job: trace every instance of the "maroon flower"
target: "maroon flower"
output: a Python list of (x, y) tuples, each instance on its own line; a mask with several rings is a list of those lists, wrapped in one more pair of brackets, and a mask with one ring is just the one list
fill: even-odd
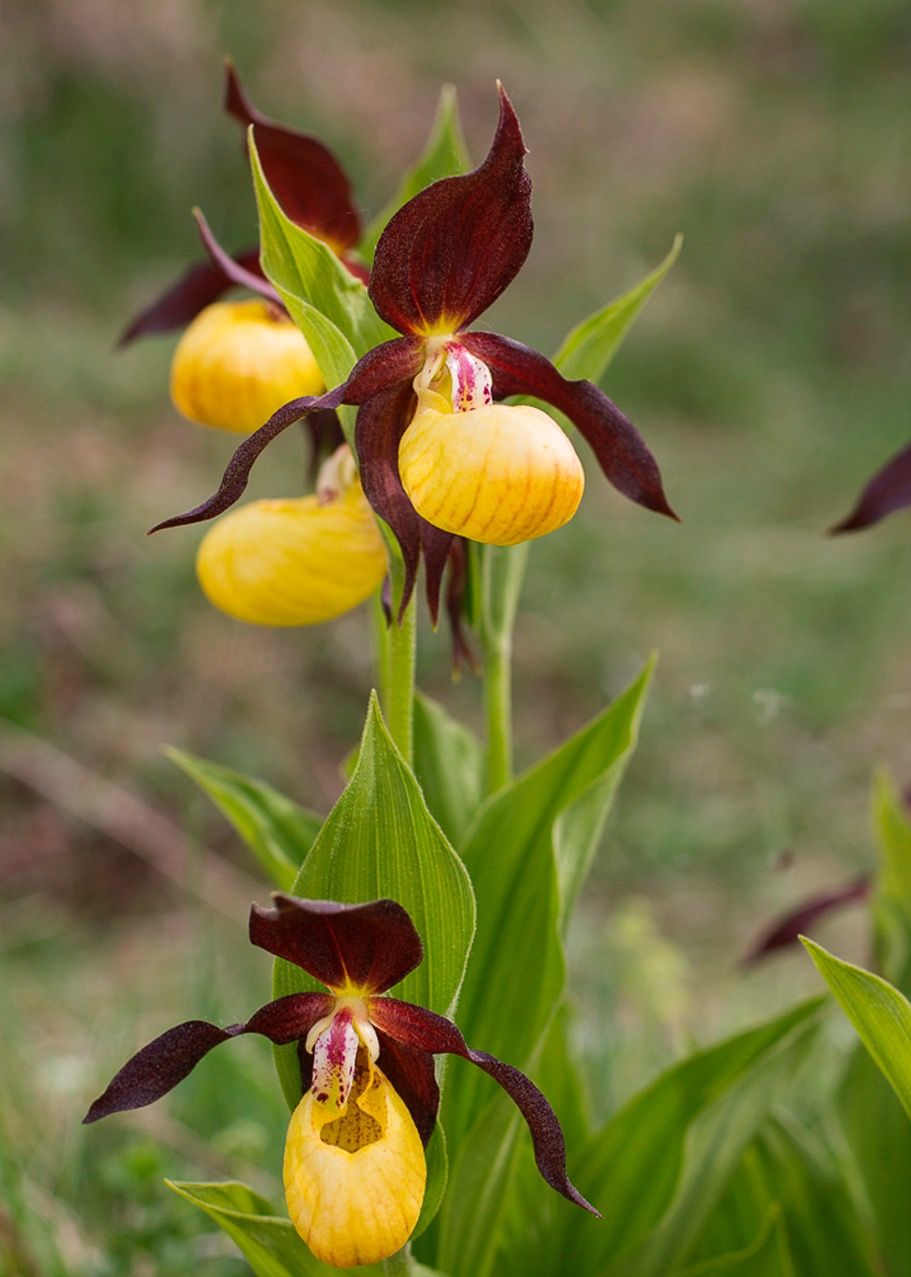
[(857, 531), (877, 523), (889, 514), (911, 507), (911, 442), (874, 474), (860, 495), (854, 508), (847, 517), (830, 530), (834, 533), (843, 533)]
[[(88, 1111), (85, 1122), (151, 1104), (176, 1086), (213, 1047), (241, 1034), (256, 1033), (277, 1044), (298, 1043), (303, 1097), (291, 1120), (285, 1158), (285, 1185), (291, 1217), (302, 1236), (320, 1257), (337, 1264), (371, 1262), (403, 1246), (419, 1214), (424, 1184), (422, 1144), (428, 1143), (440, 1104), (433, 1057), (440, 1052), (460, 1056), (489, 1074), (513, 1099), (529, 1126), (539, 1173), (563, 1197), (598, 1215), (567, 1178), (563, 1132), (546, 1098), (522, 1072), (488, 1054), (469, 1049), (455, 1023), (426, 1009), (388, 996), (387, 991), (423, 961), (422, 943), (406, 910), (390, 899), (355, 905), (303, 900), (278, 893), (270, 910), (252, 906), (249, 931), (252, 943), (296, 965), (329, 988), (329, 993), (294, 993), (267, 1004), (245, 1022), (224, 1028), (196, 1019), (170, 1029), (131, 1057)], [(372, 1209), (366, 1233), (359, 1197), (381, 1195), (392, 1184), (395, 1209)], [(375, 1215), (407, 1219), (404, 1231), (374, 1235)], [(373, 1172), (386, 1184), (371, 1182)]]
[(673, 518), (653, 456), (627, 417), (591, 381), (567, 381), (545, 356), (508, 338), (471, 328), (520, 270), (531, 245), (530, 179), (524, 168), (525, 148), (518, 120), (505, 92), (500, 88), (500, 120), (488, 156), (474, 172), (434, 182), (395, 213), (379, 240), (368, 290), (378, 314), (403, 335), (366, 353), (343, 384), (321, 396), (304, 396), (285, 405), (236, 450), (217, 493), (195, 509), (160, 523), (158, 529), (202, 521), (229, 509), (245, 488), (252, 465), (268, 443), (291, 424), (313, 412), (346, 404), (358, 406), (356, 439), (362, 486), (375, 511), (390, 525), (401, 547), (406, 570), (402, 607), (410, 597), (421, 555), (425, 559), (429, 608), (436, 620), (442, 574), (456, 534), (504, 545), (537, 536), (570, 518), (582, 493), (581, 469), (570, 444), (554, 422), (536, 409), (499, 404), (510, 395), (533, 395), (565, 413), (590, 445), (605, 476), (625, 497)]

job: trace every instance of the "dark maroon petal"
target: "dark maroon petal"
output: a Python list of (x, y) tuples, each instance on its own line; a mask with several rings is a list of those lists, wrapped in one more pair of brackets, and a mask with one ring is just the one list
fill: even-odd
[(386, 389), (363, 404), (358, 413), (355, 436), (360, 478), (365, 496), (376, 513), (389, 525), (399, 544), (404, 564), (404, 581), (400, 615), (411, 598), (418, 570), (421, 548), (421, 520), (404, 491), (398, 471), (398, 454), (399, 442), (413, 415), (414, 397), (411, 381), (403, 381), (399, 385)]
[(249, 934), (252, 943), (298, 966), (329, 987), (339, 989), (349, 983), (371, 992), (382, 992), (401, 980), (422, 961), (423, 951), (420, 939), (407, 911), (394, 901), (386, 899), (360, 904), (341, 904), (336, 902), (304, 900), (279, 893), (273, 896), (274, 906), (268, 910), (255, 905), (251, 909)]
[(569, 381), (562, 376), (549, 359), (535, 350), (497, 334), (474, 332), (460, 335), (459, 341), (492, 369), (494, 395), (501, 398), (517, 394), (527, 394), (540, 398), (565, 413), (589, 443), (607, 479), (625, 496), (648, 509), (677, 518), (666, 499), (658, 466), (652, 454), (634, 426), (615, 404), (597, 387), (588, 380)]
[(115, 1076), (103, 1094), (91, 1106), (83, 1122), (90, 1123), (116, 1112), (144, 1107), (160, 1098), (182, 1081), (211, 1049), (231, 1038), (250, 1033), (261, 1034), (277, 1044), (288, 1043), (306, 1037), (312, 1025), (332, 1010), (333, 1000), (328, 994), (298, 993), (281, 998), (262, 1007), (245, 1023), (222, 1028), (201, 1020), (189, 1021), (168, 1030), (133, 1056)]
[(369, 290), (376, 309), (385, 320), (401, 332), (457, 331), (487, 309), (517, 274), (531, 249), (533, 226), (530, 206), (531, 182), (524, 168), (525, 147), (518, 119), (504, 90), (500, 87), (500, 118), (490, 151), (484, 162), (470, 174), (440, 179), (406, 203), (391, 219), (377, 243)]
[(232, 284), (249, 289), (281, 307), (281, 301), (279, 295), (263, 276), (258, 262), (255, 270), (248, 269), (243, 265), (235, 260), (220, 246), (200, 209), (194, 209), (194, 214), (203, 244), (213, 264)]
[[(210, 262), (197, 264), (189, 269), (170, 287), (153, 302), (134, 317), (118, 340), (118, 347), (126, 346), (139, 336), (166, 332), (186, 326), (203, 310), (234, 286), (233, 280), (219, 267)], [(252, 249), (238, 254), (233, 260), (250, 273), (260, 272), (258, 250)]]
[(438, 623), (440, 599), (443, 575), (450, 560), (450, 555), (455, 539), (454, 535), (438, 528), (421, 518), (421, 539), (425, 568), (425, 584), (427, 601), (432, 623), (435, 628)]
[(305, 437), (305, 446), (308, 456), (307, 471), (311, 484), (315, 485), (321, 463), (346, 441), (336, 411), (315, 411), (301, 421)]
[(752, 965), (774, 952), (797, 944), (799, 936), (809, 931), (813, 924), (826, 915), (848, 905), (867, 899), (872, 889), (870, 878), (862, 877), (849, 884), (809, 897), (769, 925), (741, 959), (741, 964), (747, 966)]
[(559, 1121), (546, 1098), (522, 1072), (486, 1053), (474, 1051), (467, 1046), (457, 1026), (447, 1019), (426, 1009), (392, 998), (378, 997), (370, 1000), (368, 1009), (371, 1021), (376, 1028), (397, 1041), (420, 1051), (453, 1054), (468, 1060), (488, 1074), (506, 1091), (522, 1113), (531, 1133), (537, 1166), (547, 1183), (569, 1200), (598, 1216), (599, 1212), (576, 1190), (567, 1176), (565, 1144)]
[(201, 522), (213, 518), (230, 508), (245, 491), (253, 465), (261, 453), (276, 437), (294, 423), (317, 411), (334, 410), (344, 403), (359, 404), (404, 375), (414, 375), (418, 358), (416, 342), (400, 338), (382, 344), (366, 354), (355, 366), (346, 382), (321, 396), (305, 396), (292, 401), (277, 410), (269, 420), (238, 447), (228, 464), (217, 492), (200, 505), (183, 514), (166, 519), (153, 527), (150, 532)]
[(466, 543), (463, 538), (455, 537), (449, 555), (449, 573), (446, 592), (446, 611), (450, 629), (452, 649), (452, 670), (454, 678), (458, 677), (464, 665), (477, 674), (479, 666), (476, 657), (468, 641), (465, 631), (464, 603), (467, 586), (468, 574)]
[(831, 529), (834, 534), (861, 530), (876, 523), (888, 515), (911, 506), (911, 443), (878, 470), (863, 490), (854, 508), (846, 518)]
[(257, 150), (270, 188), (287, 216), (300, 225), (328, 240), (338, 252), (352, 248), (361, 238), (361, 225), (347, 176), (332, 152), (314, 137), (278, 124), (258, 111), (247, 98), (234, 67), (228, 62), (226, 69), (225, 110), (245, 127), (254, 124)]
[(409, 1110), (425, 1146), (434, 1128), (440, 1097), (432, 1054), (397, 1041), (379, 1031), (380, 1053), (377, 1063)]

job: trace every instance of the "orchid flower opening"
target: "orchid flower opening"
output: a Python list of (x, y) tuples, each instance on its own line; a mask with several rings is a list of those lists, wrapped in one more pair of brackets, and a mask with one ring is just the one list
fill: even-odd
[(434, 1128), (440, 1099), (433, 1056), (444, 1052), (464, 1058), (491, 1076), (515, 1102), (530, 1129), (537, 1167), (548, 1184), (572, 1202), (598, 1215), (567, 1177), (565, 1146), (561, 1126), (546, 1098), (522, 1072), (492, 1056), (469, 1048), (455, 1024), (441, 1015), (389, 996), (387, 991), (423, 961), (423, 945), (406, 909), (389, 899), (357, 904), (305, 900), (278, 893), (271, 908), (252, 907), (248, 932), (252, 943), (302, 968), (329, 991), (289, 994), (260, 1008), (248, 1021), (224, 1028), (196, 1019), (170, 1029), (130, 1058), (89, 1110), (85, 1122), (151, 1104), (175, 1087), (212, 1048), (234, 1037), (254, 1032), (277, 1044), (298, 1043), (302, 1098), (292, 1114), (286, 1143), (283, 1174), (289, 1217), (316, 1257), (339, 1268), (380, 1261), (403, 1247), (417, 1223), (424, 1195), (426, 1169), (423, 1150)]

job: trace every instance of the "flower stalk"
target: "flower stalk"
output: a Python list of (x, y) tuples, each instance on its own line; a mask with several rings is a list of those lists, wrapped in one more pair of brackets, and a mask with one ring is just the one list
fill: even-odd
[(480, 628), (484, 665), (483, 690), (487, 738), (486, 783), (488, 793), (494, 793), (512, 780), (513, 767), (512, 677), (513, 637), (516, 613), (528, 559), (528, 542), (514, 547), (477, 546), (481, 581)]

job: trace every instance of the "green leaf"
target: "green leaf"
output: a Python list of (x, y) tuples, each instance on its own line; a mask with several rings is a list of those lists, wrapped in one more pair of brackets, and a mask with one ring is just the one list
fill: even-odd
[[(176, 1182), (165, 1180), (169, 1187), (211, 1217), (233, 1240), (249, 1263), (257, 1277), (308, 1277), (312, 1274), (330, 1274), (339, 1271), (316, 1260), (287, 1217), (277, 1213), (272, 1205), (249, 1187), (239, 1182), (211, 1183)], [(380, 1276), (384, 1271), (382, 1264), (359, 1268), (360, 1273)]]
[(587, 1147), (570, 1154), (569, 1169), (576, 1186), (606, 1213), (603, 1222), (582, 1218), (553, 1229), (553, 1245), (563, 1250), (566, 1267), (575, 1273), (614, 1277), (663, 1277), (683, 1263), (720, 1196), (743, 1151), (773, 1104), (779, 1103), (812, 1045), (826, 1003), (816, 998), (764, 1024), (681, 1061), (627, 1103)]
[(564, 376), (569, 379), (586, 378), (596, 383), (600, 380), (639, 314), (653, 292), (666, 276), (677, 259), (682, 246), (683, 236), (678, 234), (669, 253), (659, 266), (630, 290), (586, 318), (570, 332), (562, 344), (553, 361)]
[(429, 809), (454, 845), (464, 836), (468, 823), (481, 800), (484, 761), (483, 748), (475, 735), (451, 716), (443, 706), (417, 692), (414, 704), (414, 769)]
[(462, 132), (459, 118), (456, 91), (454, 85), (444, 85), (441, 90), (437, 112), (426, 146), (417, 161), (405, 174), (393, 198), (368, 229), (359, 248), (367, 260), (371, 262), (380, 234), (396, 211), (428, 185), (442, 178), (466, 172), (470, 166), (470, 160)]
[(301, 864), (323, 823), (318, 815), (301, 807), (268, 785), (244, 774), (174, 748), (165, 750), (168, 757), (199, 785), (226, 817), (266, 871), (273, 884), (285, 891), (290, 890)]
[[(292, 887), (294, 895), (356, 903), (387, 896), (401, 903), (409, 912), (425, 945), (424, 962), (395, 989), (397, 996), (449, 1015), (457, 999), (474, 930), (475, 911), (472, 887), (464, 866), (429, 811), (417, 781), (390, 738), (374, 693), (371, 698), (355, 771), (312, 846)], [(295, 966), (278, 959), (274, 975), (275, 996), (320, 987)], [(300, 1080), (294, 1047), (277, 1049), (278, 1070), (290, 1105), (299, 1100)]]
[[(721, 1254), (678, 1271), (677, 1277), (721, 1277), (728, 1274), (732, 1277), (798, 1277), (791, 1259), (778, 1205), (773, 1203), (752, 1242), (742, 1249)], [(801, 1271), (800, 1277), (810, 1277)]]
[(867, 1050), (896, 1093), (907, 1114), (911, 1117), (911, 1004), (900, 991), (879, 976), (836, 957), (808, 938), (801, 937), (802, 942), (838, 1002), (853, 1025)]
[[(565, 973), (561, 931), (594, 854), (619, 780), (630, 756), (653, 665), (651, 661), (632, 686), (594, 720), (546, 758), (490, 798), (478, 812), (466, 836), (461, 853), (473, 879), (478, 905), (478, 930), (460, 1005), (459, 1023), (471, 1044), (521, 1066), (531, 1055), (562, 997)], [(459, 1086), (460, 1116), (455, 1125), (446, 1120), (450, 1136), (467, 1126), (479, 1110), (484, 1078), (469, 1078)]]
[(891, 776), (884, 770), (875, 775), (872, 799), (872, 820), (880, 854), (880, 861), (876, 892), (873, 902), (873, 915), (876, 944), (876, 966), (890, 979), (905, 991), (911, 990), (911, 825), (902, 799)]

